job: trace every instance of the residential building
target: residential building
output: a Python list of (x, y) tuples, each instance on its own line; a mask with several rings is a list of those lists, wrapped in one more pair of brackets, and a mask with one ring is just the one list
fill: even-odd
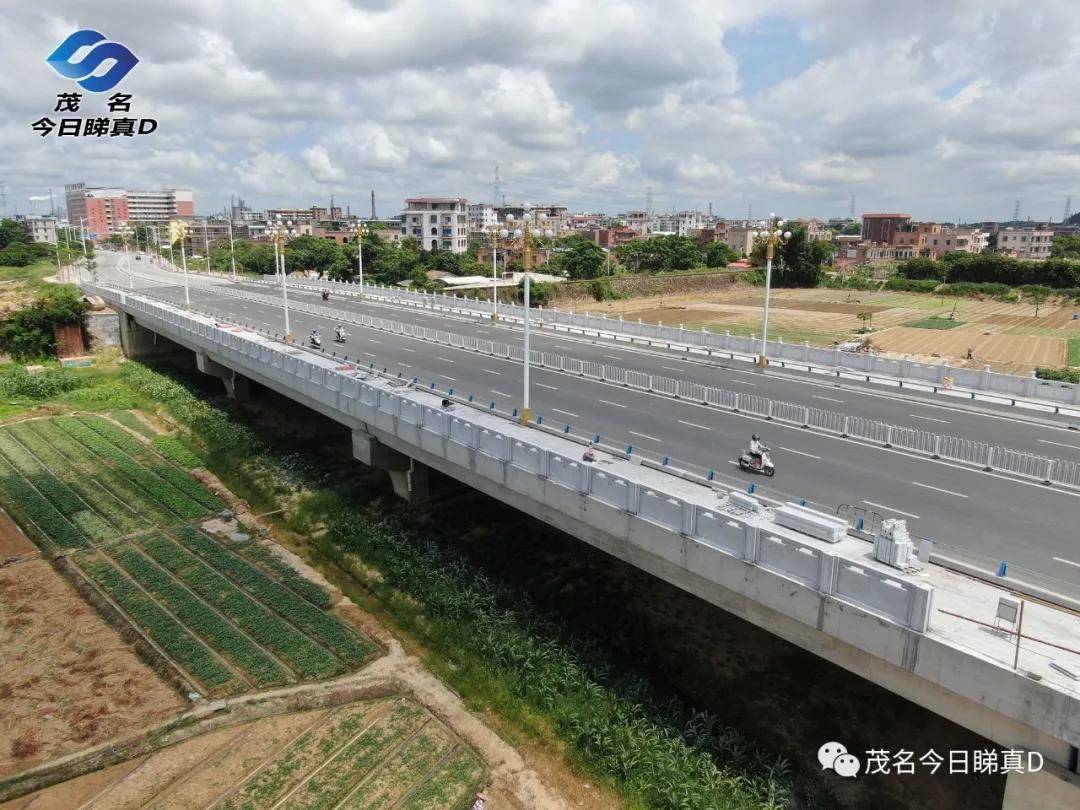
[(95, 238), (103, 238), (116, 232), (124, 223), (143, 223), (160, 222), (179, 217), (191, 217), (195, 215), (193, 194), (190, 189), (178, 188), (163, 188), (159, 190), (130, 190), (106, 187), (90, 187), (80, 182), (65, 185), (65, 196), (69, 222), (76, 224), (85, 219), (87, 232)]
[(487, 204), (477, 203), (467, 205), (467, 216), (470, 230), (475, 231), (484, 231), (489, 229), (499, 222), (494, 206)]
[(331, 208), (316, 206), (305, 208), (283, 208), (267, 209), (266, 214), (267, 221), (279, 219), (287, 221), (317, 221), (338, 220), (342, 219), (342, 209), (337, 206)]
[(804, 227), (807, 233), (807, 237), (810, 241), (825, 240), (831, 240), (833, 236), (833, 232), (821, 219), (815, 218), (806, 219), (801, 218), (791, 220), (792, 223), (798, 224)]
[(639, 210), (637, 211), (629, 211), (619, 215), (617, 218), (623, 222), (625, 226), (635, 231), (642, 236), (646, 235), (651, 229), (652, 221), (652, 217), (648, 212)]
[(756, 228), (747, 225), (729, 226), (722, 240), (731, 247), (739, 257), (749, 256), (753, 249), (755, 239), (754, 234)]
[(907, 214), (889, 213), (871, 213), (862, 215), (862, 229), (861, 236), (863, 241), (880, 244), (889, 245), (893, 243), (893, 235), (900, 227), (909, 223), (913, 217)]
[(588, 231), (597, 230), (607, 226), (609, 218), (608, 215), (601, 213), (579, 212), (567, 215), (567, 220), (566, 225), (567, 229), (575, 231)]
[(725, 242), (728, 231), (728, 224), (724, 222), (718, 222), (703, 228), (694, 235), (695, 240), (700, 247), (707, 248), (710, 243), (717, 242)]
[(457, 253), (463, 253), (467, 250), (469, 229), (467, 214), (467, 202), (466, 198), (448, 197), (423, 197), (407, 199), (401, 227), (401, 233), (418, 239), (424, 249), (442, 249)]
[(57, 224), (57, 218), (50, 216), (27, 216), (20, 219), (21, 223), (31, 242), (40, 243), (57, 244), (58, 237)]
[(598, 229), (588, 232), (589, 237), (603, 248), (608, 249), (614, 248), (631, 242), (642, 237), (639, 232), (631, 228), (624, 226)]
[(561, 236), (566, 227), (567, 211), (566, 206), (537, 206), (530, 209), (533, 227), (541, 231), (551, 230), (557, 236)]
[(1050, 257), (1052, 242), (1054, 231), (1048, 228), (1018, 228), (1008, 227), (997, 231), (997, 251), (1021, 259), (1034, 260), (1044, 260)]
[(661, 214), (653, 218), (652, 230), (663, 233), (681, 236), (690, 236), (691, 232), (700, 230), (705, 226), (702, 214), (696, 211), (684, 211), (675, 213)]
[[(184, 242), (184, 246), (188, 256), (205, 256), (207, 242), (212, 245), (218, 241), (228, 242), (230, 235), (230, 219), (222, 218), (208, 218), (204, 219), (188, 219), (184, 220), (186, 227)], [(253, 236), (248, 224), (238, 224), (232, 223), (232, 236), (234, 240), (248, 239)], [(168, 241), (168, 223), (164, 222), (157, 229), (161, 239)]]
[(917, 248), (911, 245), (898, 245), (871, 243), (862, 243), (856, 250), (855, 263), (900, 262), (915, 258), (918, 254)]

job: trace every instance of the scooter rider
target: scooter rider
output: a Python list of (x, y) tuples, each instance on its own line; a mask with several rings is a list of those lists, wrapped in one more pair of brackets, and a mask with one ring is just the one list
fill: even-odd
[(327, 290), (323, 290), (321, 294), (321, 297), (323, 301), (327, 301), (329, 297), (329, 293)]
[(321, 336), (317, 330), (313, 329), (310, 334), (309, 339), (311, 346), (317, 346), (321, 345)]
[(335, 328), (335, 341), (340, 342), (345, 342), (345, 329), (342, 324), (338, 324)]
[(752, 459), (757, 466), (761, 466), (763, 453), (767, 448), (765, 444), (761, 441), (759, 434), (754, 433), (749, 444), (748, 451)]

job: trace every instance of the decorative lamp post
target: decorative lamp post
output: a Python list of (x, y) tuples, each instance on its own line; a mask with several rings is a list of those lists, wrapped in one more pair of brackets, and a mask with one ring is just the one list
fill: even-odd
[(134, 278), (131, 269), (129, 249), (128, 241), (132, 231), (126, 221), (120, 225), (119, 231), (124, 245), (124, 259), (125, 269), (129, 277), (129, 288), (134, 290)]
[(184, 282), (185, 302), (185, 308), (190, 309), (190, 302), (189, 285), (186, 262), (186, 254), (185, 239), (187, 227), (185, 222), (179, 220), (175, 220), (170, 222), (169, 228), (170, 232), (170, 253), (171, 251), (171, 244), (177, 241), (180, 241), (182, 260), (182, 269)]
[(768, 327), (772, 269), (776, 245), (782, 240), (786, 240), (791, 237), (791, 232), (782, 230), (786, 221), (770, 212), (768, 220), (759, 222), (759, 230), (752, 232), (753, 238), (762, 238), (766, 240), (766, 257), (767, 263), (762, 337), (761, 348), (757, 364), (760, 369), (764, 369), (768, 366), (767, 351)]
[(493, 283), (492, 290), (492, 321), (498, 321), (498, 307), (497, 303), (498, 293), (498, 288), (497, 255), (500, 236), (507, 233), (505, 229), (501, 229), (497, 222), (490, 229), (492, 248), (492, 279)]
[(284, 253), (286, 237), (291, 229), (291, 221), (283, 222), (279, 217), (268, 229), (274, 244), (275, 254), (275, 270), (280, 273), (282, 289), (285, 331), (284, 339), (286, 343), (292, 343), (294, 339), (291, 331), (287, 291), (285, 261)]
[(205, 248), (205, 259), (207, 275), (210, 276), (211, 272), (209, 249), (208, 233), (207, 218), (203, 217), (203, 224)]
[(229, 232), (230, 258), (232, 278), (234, 282), (237, 280), (234, 249), (233, 226), (231, 215), (228, 222)]
[(363, 266), (362, 254), (363, 238), (367, 233), (367, 229), (362, 221), (358, 221), (354, 227), (357, 241), (358, 257), (359, 295), (359, 297), (362, 301), (364, 293)]

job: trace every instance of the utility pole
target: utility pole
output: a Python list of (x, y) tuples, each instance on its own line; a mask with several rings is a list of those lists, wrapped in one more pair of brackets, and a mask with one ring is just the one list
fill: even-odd
[(376, 209), (375, 192), (373, 188), (370, 192), (370, 219), (375, 221), (376, 217)]

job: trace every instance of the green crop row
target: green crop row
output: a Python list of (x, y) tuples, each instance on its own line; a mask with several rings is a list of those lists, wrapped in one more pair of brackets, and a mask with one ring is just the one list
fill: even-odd
[(70, 488), (55, 476), (5, 429), (0, 431), (0, 452), (19, 473), (50, 503), (71, 522), (93, 540), (100, 541), (111, 539), (117, 536), (117, 532)]
[(33, 423), (24, 421), (10, 426), (10, 432), (85, 502), (90, 505), (108, 521), (120, 534), (128, 534), (145, 525), (134, 512), (80, 471), (78, 467), (48, 442), (32, 427)]
[(83, 570), (176, 662), (215, 693), (232, 693), (238, 690), (240, 685), (234, 674), (212, 656), (208, 649), (183, 628), (176, 620), (142, 593), (134, 584), (108, 563), (98, 559), (80, 563)]
[(334, 617), (316, 607), (271, 578), (264, 572), (190, 526), (179, 526), (174, 530), (179, 540), (218, 570), (227, 575), (261, 602), (270, 606), (289, 621), (334, 651), (350, 666), (361, 666), (373, 651), (373, 646), (353, 633)]
[(237, 588), (218, 572), (203, 564), (198, 558), (166, 538), (157, 536), (143, 541), (140, 545), (156, 561), (173, 574), (207, 602), (232, 619), (259, 643), (284, 659), (299, 673), (305, 677), (323, 677), (341, 672), (341, 666), (330, 653)]
[(98, 434), (77, 420), (69, 417), (61, 417), (53, 421), (62, 430), (108, 461), (143, 490), (154, 500), (162, 504), (177, 515), (186, 520), (206, 515), (207, 510), (160, 478), (131, 460), (128, 455)]
[(166, 463), (158, 463), (150, 466), (150, 470), (209, 511), (218, 511), (224, 508), (224, 503), (181, 469)]
[(0, 459), (0, 492), (3, 496), (5, 510), (22, 517), (23, 528), (30, 534), (37, 535), (42, 543), (51, 547), (72, 548), (88, 546), (88, 538), (82, 531), (69, 522), (5, 460)]
[(89, 428), (134, 459), (143, 462), (147, 461), (154, 457), (148, 447), (126, 431), (101, 416), (79, 416), (78, 421)]
[(176, 522), (176, 516), (163, 505), (152, 500), (148, 495), (125, 476), (68, 434), (59, 429), (53, 420), (35, 420), (29, 423), (34, 431), (70, 460), (80, 473), (88, 479), (93, 479), (142, 516), (147, 522), (159, 525), (171, 525)]
[(459, 746), (435, 770), (422, 785), (418, 786), (399, 806), (404, 810), (439, 810), (462, 806), (480, 785), (484, 772), (483, 764), (469, 749)]
[(204, 460), (193, 452), (176, 436), (164, 435), (155, 438), (152, 443), (155, 449), (166, 458), (186, 469), (191, 469), (204, 466)]
[(113, 419), (128, 428), (150, 439), (154, 439), (159, 435), (157, 431), (137, 417), (135, 413), (129, 410), (117, 410), (110, 413)]
[(249, 560), (272, 573), (288, 588), (320, 608), (328, 610), (332, 607), (331, 596), (324, 589), (304, 576), (261, 544), (253, 542), (234, 547), (237, 551)]
[(130, 546), (125, 546), (111, 553), (128, 574), (159, 600), (189, 630), (250, 675), (256, 683), (263, 686), (285, 682), (287, 675), (277, 661), (261, 650), (239, 631), (174, 580), (160, 568)]

